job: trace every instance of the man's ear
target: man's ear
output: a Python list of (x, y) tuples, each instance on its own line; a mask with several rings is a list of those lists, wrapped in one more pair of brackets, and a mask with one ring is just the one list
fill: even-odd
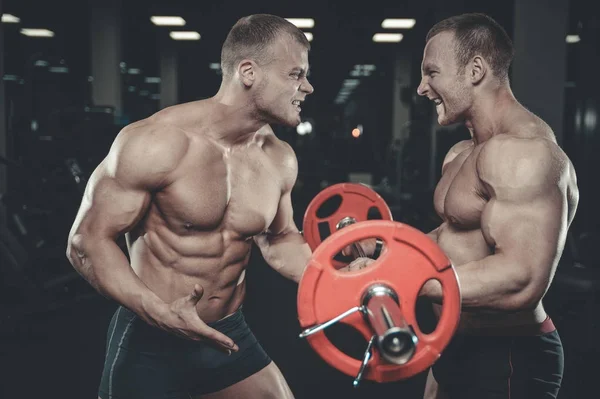
[(483, 79), (488, 71), (488, 65), (485, 61), (481, 56), (475, 56), (472, 60), (469, 66), (470, 67), (469, 72), (469, 78), (474, 85), (478, 85)]
[(237, 71), (239, 75), (241, 81), (245, 88), (249, 88), (252, 86), (257, 78), (258, 68), (256, 63), (251, 60), (246, 59), (241, 61), (238, 65), (238, 69)]

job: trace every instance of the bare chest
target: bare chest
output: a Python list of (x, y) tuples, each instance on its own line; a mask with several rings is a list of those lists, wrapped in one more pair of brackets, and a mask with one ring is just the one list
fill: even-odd
[(477, 175), (476, 166), (476, 156), (470, 151), (465, 151), (459, 155), (446, 166), (443, 174), (435, 190), (434, 197), (434, 205), (437, 213), (446, 221), (458, 227), (469, 229), (479, 228), (482, 212), (485, 205), (488, 200), (487, 194), (480, 180)]
[(278, 207), (282, 186), (281, 179), (277, 172), (277, 167), (259, 147), (250, 150), (235, 152), (225, 152), (208, 163), (189, 163), (174, 182), (155, 197), (156, 204), (165, 219), (173, 229), (184, 229), (181, 231), (214, 231), (220, 229), (226, 229), (243, 237), (251, 237), (267, 229), (273, 220)]

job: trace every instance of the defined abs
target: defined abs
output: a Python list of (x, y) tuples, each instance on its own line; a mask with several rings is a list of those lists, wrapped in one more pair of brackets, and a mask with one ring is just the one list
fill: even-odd
[[(217, 236), (216, 241), (213, 237), (183, 237), (175, 243), (167, 242), (154, 234), (146, 234), (144, 238), (136, 240), (130, 247), (131, 264), (139, 278), (147, 284), (150, 284), (169, 298), (192, 289), (195, 283), (206, 285), (205, 290), (212, 289), (223, 289), (227, 287), (236, 285), (249, 257), (250, 251), (250, 242), (244, 241), (227, 240)], [(212, 250), (207, 250), (205, 240), (212, 243)], [(198, 249), (192, 252), (194, 244)]]

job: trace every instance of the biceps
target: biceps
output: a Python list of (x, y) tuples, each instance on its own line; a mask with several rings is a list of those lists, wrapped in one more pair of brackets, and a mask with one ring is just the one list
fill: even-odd
[(484, 234), (488, 240), (495, 248), (495, 252), (503, 255), (517, 267), (530, 272), (533, 277), (537, 274), (546, 275), (551, 269), (560, 254), (565, 239), (566, 227), (566, 202), (558, 198), (545, 197), (524, 203), (504, 202), (496, 200), (490, 201), (482, 216), (482, 225)]
[(275, 217), (270, 227), (270, 231), (276, 234), (283, 233), (289, 231), (297, 231), (297, 228), (294, 222), (293, 217), (293, 209), (291, 200), (291, 196), (288, 192), (281, 197)]
[(138, 222), (147, 208), (150, 201), (150, 194), (146, 191), (126, 188), (113, 178), (105, 177), (92, 182), (87, 189), (75, 223), (74, 233), (115, 238), (128, 230)]

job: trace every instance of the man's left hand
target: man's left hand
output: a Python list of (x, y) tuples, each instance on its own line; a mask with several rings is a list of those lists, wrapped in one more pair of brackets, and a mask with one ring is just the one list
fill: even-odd
[(354, 260), (348, 265), (340, 269), (342, 271), (357, 271), (369, 266), (371, 263), (375, 262), (375, 260), (370, 258), (364, 257), (359, 257)]
[(357, 252), (357, 248), (353, 248), (353, 246), (360, 248), (362, 250), (362, 254), (367, 257), (370, 257), (374, 255), (376, 251), (377, 241), (374, 237), (369, 239), (362, 240), (346, 247), (342, 251), (342, 255), (347, 256), (354, 256), (358, 258), (360, 256)]

